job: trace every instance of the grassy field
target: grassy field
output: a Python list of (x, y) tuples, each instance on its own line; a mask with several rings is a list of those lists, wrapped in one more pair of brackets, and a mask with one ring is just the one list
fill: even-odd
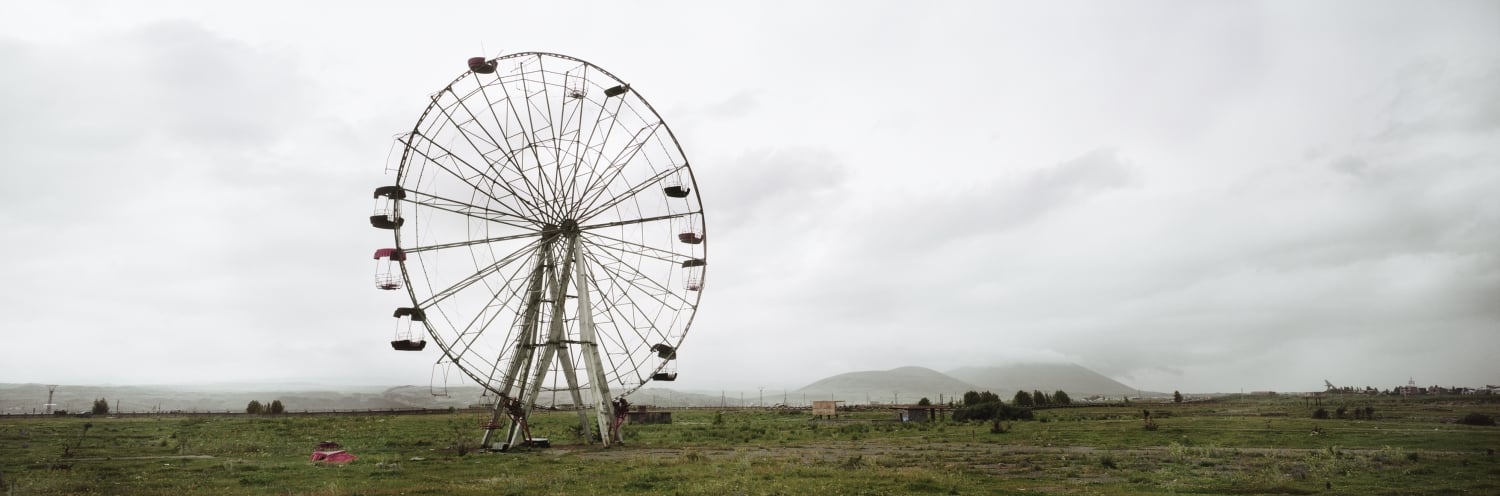
[[(806, 411), (678, 411), (671, 425), (627, 426), (625, 445), (606, 449), (575, 440), (576, 413), (545, 413), (535, 417), (534, 435), (551, 438), (555, 447), (499, 453), (472, 453), (481, 417), (477, 414), (305, 417), (0, 418), (0, 490), (8, 494), (1030, 494), (1500, 494), (1500, 428), (1460, 425), (1453, 422), (1472, 411), (1500, 418), (1500, 398), (1429, 398), (1415, 399), (1350, 397), (1325, 399), (1323, 407), (1374, 407), (1374, 420), (1316, 419), (1302, 399), (1234, 398), (1188, 404), (1146, 404), (1038, 410), (1037, 420), (1002, 424), (1006, 432), (993, 432), (990, 424), (892, 422), (889, 411), (858, 412), (837, 421), (814, 421)], [(315, 443), (326, 440), (339, 442), (360, 458), (344, 466), (308, 462)], [(1151, 409), (1157, 429), (1144, 429), (1142, 409)]]

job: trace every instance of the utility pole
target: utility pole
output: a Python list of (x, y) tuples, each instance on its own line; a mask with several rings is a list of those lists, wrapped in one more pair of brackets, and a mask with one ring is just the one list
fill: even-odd
[(47, 386), (49, 393), (47, 402), (44, 406), (45, 410), (44, 414), (51, 414), (53, 406), (55, 406), (53, 399), (55, 391), (58, 385), (49, 385)]

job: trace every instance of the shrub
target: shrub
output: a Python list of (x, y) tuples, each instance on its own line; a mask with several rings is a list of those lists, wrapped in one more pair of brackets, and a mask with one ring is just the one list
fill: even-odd
[(975, 405), (967, 405), (954, 410), (953, 417), (955, 421), (978, 420), (1030, 420), (1034, 418), (1030, 409), (1010, 406), (997, 401), (996, 402), (982, 403)]
[(246, 409), (246, 413), (251, 414), (260, 414), (264, 412), (264, 406), (257, 400), (251, 400), (247, 405)]
[(1318, 408), (1313, 414), (1313, 419), (1326, 419), (1330, 418), (1329, 412), (1323, 408)]
[(1476, 412), (1468, 414), (1458, 421), (1461, 424), (1479, 426), (1495, 426), (1496, 422), (1493, 418), (1487, 415)]
[(1071, 399), (1067, 393), (1061, 390), (1057, 390), (1052, 396), (1053, 401), (1058, 404), (1067, 405), (1071, 403)]
[(92, 414), (103, 415), (109, 413), (109, 405), (106, 399), (100, 398), (94, 401), (91, 412)]

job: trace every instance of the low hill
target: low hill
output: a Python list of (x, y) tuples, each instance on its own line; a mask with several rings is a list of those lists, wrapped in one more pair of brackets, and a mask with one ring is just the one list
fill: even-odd
[[(126, 412), (215, 411), (243, 411), (251, 400), (267, 403), (278, 399), (291, 411), (312, 410), (386, 409), (463, 407), (478, 396), (478, 388), (473, 388), (472, 394), (455, 394), (448, 397), (434, 397), (427, 387), (409, 386), (391, 387), (359, 386), (269, 385), (259, 386), (242, 385), (144, 386), (61, 385), (53, 395), (54, 409), (75, 412), (89, 411), (95, 399), (104, 399), (109, 402), (111, 411)], [(24, 414), (46, 412), (47, 386), (39, 384), (0, 384), (0, 414)]]
[(947, 375), (978, 385), (1007, 399), (1017, 391), (1041, 390), (1050, 393), (1057, 390), (1065, 391), (1074, 398), (1083, 398), (1096, 395), (1110, 397), (1135, 396), (1139, 393), (1136, 389), (1081, 366), (1069, 363), (1020, 363), (996, 366), (978, 367), (962, 367), (949, 371)]
[(937, 403), (941, 397), (961, 396), (966, 391), (980, 389), (975, 385), (955, 378), (937, 371), (922, 367), (902, 367), (883, 371), (864, 371), (841, 374), (822, 379), (797, 390), (797, 394), (804, 395), (809, 399), (831, 399), (844, 400), (853, 403), (915, 403), (920, 397), (926, 397)]

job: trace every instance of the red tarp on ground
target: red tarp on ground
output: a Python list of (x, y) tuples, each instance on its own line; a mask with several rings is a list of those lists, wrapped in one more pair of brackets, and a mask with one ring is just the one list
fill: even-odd
[(310, 460), (315, 462), (338, 463), (348, 463), (358, 458), (342, 449), (340, 445), (331, 441), (326, 441), (318, 444), (311, 456)]
[(311, 456), (311, 461), (333, 463), (347, 463), (355, 460), (357, 457), (343, 450), (336, 451), (314, 451)]

